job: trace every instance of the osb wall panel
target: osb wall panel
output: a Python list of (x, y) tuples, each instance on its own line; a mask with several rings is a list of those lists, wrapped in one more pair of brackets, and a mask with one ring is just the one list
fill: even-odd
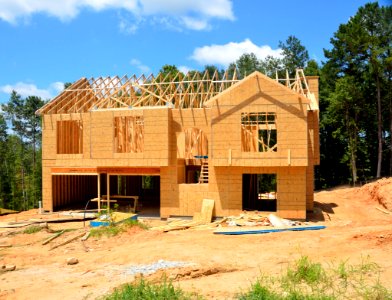
[[(255, 75), (240, 83), (237, 87), (225, 91), (212, 102), (212, 107), (211, 156), (214, 165), (219, 166), (231, 165), (238, 166), (308, 166), (307, 110), (308, 100), (269, 79)], [(241, 152), (241, 116), (242, 112), (276, 112), (276, 121), (278, 145), (277, 152), (260, 153), (256, 152)], [(229, 149), (231, 149), (231, 161), (229, 157)]]
[(319, 129), (319, 112), (317, 111), (309, 111), (308, 114), (308, 130), (309, 150), (309, 155), (311, 155), (310, 159), (312, 160), (312, 164), (317, 165), (320, 163), (320, 150)]
[(306, 178), (306, 210), (309, 211), (313, 211), (314, 203), (314, 166), (309, 166), (307, 167)]
[(171, 158), (170, 164), (176, 164), (176, 159), (185, 158), (185, 136), (184, 132), (189, 129), (196, 128), (202, 130), (207, 138), (208, 142), (208, 149), (210, 149), (211, 142), (210, 133), (210, 122), (211, 110), (204, 108), (197, 108), (193, 109), (188, 109), (184, 110), (178, 109), (171, 109), (171, 117), (172, 119), (170, 128), (171, 130), (170, 134), (171, 136), (170, 140)]
[[(56, 166), (88, 167), (103, 166), (167, 166), (169, 157), (169, 115), (168, 108), (154, 109), (118, 111), (114, 112), (112, 111), (94, 112), (82, 114), (46, 115), (43, 118), (43, 160), (48, 159), (54, 159)], [(115, 116), (143, 116), (144, 120), (144, 151), (140, 153), (114, 153), (113, 142), (114, 129), (113, 124), (113, 120)], [(83, 154), (57, 154), (56, 141), (57, 120), (70, 120), (72, 119), (81, 119), (83, 122)]]
[(242, 174), (263, 174), (268, 173), (277, 175), (277, 190), (278, 194), (277, 215), (287, 218), (306, 219), (306, 167), (293, 167), (285, 168), (273, 167), (269, 168), (259, 167), (220, 167), (210, 168), (209, 179), (209, 184), (177, 184), (177, 168), (173, 167), (161, 168), (161, 217), (178, 216), (191, 216), (200, 211), (202, 199), (207, 198), (215, 200), (214, 216), (224, 216), (242, 213)]
[(53, 167), (55, 161), (53, 160), (44, 160), (42, 163), (42, 194), (43, 208), (44, 210), (53, 211), (52, 192), (52, 180), (51, 167)]

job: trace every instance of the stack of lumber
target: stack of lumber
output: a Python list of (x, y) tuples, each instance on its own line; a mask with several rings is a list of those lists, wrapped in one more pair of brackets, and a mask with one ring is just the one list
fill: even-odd
[(267, 215), (256, 211), (257, 212), (244, 212), (242, 213), (238, 216), (232, 216), (228, 217), (225, 225), (228, 226), (268, 226), (272, 225)]
[(215, 228), (225, 220), (216, 221), (211, 223), (212, 219), (214, 204), (214, 200), (210, 199), (203, 199), (202, 203), (201, 212), (196, 212), (194, 215), (193, 220), (174, 220), (170, 221), (167, 225), (160, 226), (151, 228), (150, 230), (154, 230), (166, 232), (171, 231), (178, 230), (191, 229), (189, 228), (196, 229), (200, 229)]
[(159, 231), (166, 232), (178, 230), (193, 229), (197, 230), (206, 229), (212, 229), (217, 227), (228, 219), (225, 218), (223, 219), (212, 222), (207, 223), (203, 221), (185, 220), (178, 219), (176, 220), (169, 221), (168, 224), (161, 226), (153, 227), (149, 229)]

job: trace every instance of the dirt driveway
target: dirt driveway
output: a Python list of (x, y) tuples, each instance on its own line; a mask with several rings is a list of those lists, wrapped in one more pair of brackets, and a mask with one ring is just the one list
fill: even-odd
[[(288, 264), (307, 254), (312, 260), (327, 265), (347, 260), (354, 265), (369, 256), (371, 261), (381, 265), (381, 281), (387, 288), (392, 288), (392, 213), (388, 214), (375, 208), (382, 208), (375, 197), (365, 188), (339, 188), (331, 191), (322, 191), (315, 194), (316, 205), (315, 212), (311, 217), (312, 223), (318, 225), (327, 225), (326, 229), (318, 231), (285, 232), (256, 235), (242, 235), (234, 236), (214, 235), (212, 230), (187, 230), (164, 233), (131, 228), (128, 232), (112, 238), (91, 238), (84, 242), (76, 241), (50, 251), (51, 246), (40, 243), (51, 234), (44, 231), (33, 234), (6, 235), (5, 231), (0, 232), (0, 245), (13, 245), (8, 248), (0, 248), (0, 264), (16, 264), (16, 271), (0, 272), (0, 299), (93, 299), (106, 293), (120, 284), (134, 280), (134, 274), (128, 271), (136, 265), (152, 265), (162, 260), (189, 263), (188, 267), (171, 269), (167, 273), (185, 290), (199, 292), (209, 299), (230, 299), (237, 293), (247, 288), (261, 274), (277, 274), (286, 269)], [(66, 260), (70, 257), (76, 257), (80, 262), (75, 265), (67, 265)], [(16, 215), (0, 216), (0, 222), (15, 219)], [(35, 212), (26, 212), (17, 216), (19, 220), (27, 217)], [(71, 223), (75, 227), (82, 226), (82, 223)], [(176, 273), (181, 273), (181, 278), (176, 280)], [(75, 231), (63, 234), (71, 236)], [(389, 186), (392, 192), (392, 181)]]

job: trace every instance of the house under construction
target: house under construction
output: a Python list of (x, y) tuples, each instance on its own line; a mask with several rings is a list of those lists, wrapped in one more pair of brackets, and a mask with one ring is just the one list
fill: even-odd
[(306, 219), (306, 211), (313, 209), (314, 165), (319, 164), (318, 99), (318, 77), (304, 77), (302, 70), (298, 70), (294, 79), (274, 80), (256, 71), (242, 80), (237, 79), (235, 73), (229, 77), (227, 72), (222, 76), (196, 73), (180, 74), (170, 78), (161, 76), (103, 77), (92, 79), (81, 78), (36, 112), (42, 116), (43, 209), (54, 211), (69, 205), (83, 206), (91, 199), (106, 199), (110, 205), (110, 199), (138, 199), (138, 210), (153, 208), (163, 218), (171, 216), (191, 216), (200, 210), (203, 198), (215, 200), (214, 216), (236, 215), (243, 210), (273, 211), (285, 218)]

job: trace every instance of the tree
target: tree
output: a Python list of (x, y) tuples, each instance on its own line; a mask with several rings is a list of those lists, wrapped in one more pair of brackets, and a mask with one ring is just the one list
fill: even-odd
[(276, 77), (276, 73), (278, 73), (278, 76), (282, 76), (284, 69), (283, 63), (282, 59), (278, 58), (268, 55), (265, 59), (260, 61), (260, 70), (266, 75), (272, 78)]
[(358, 177), (357, 168), (357, 161), (358, 143), (360, 129), (360, 125), (359, 121), (361, 114), (362, 107), (361, 103), (362, 95), (359, 86), (353, 77), (346, 76), (339, 79), (336, 84), (336, 89), (330, 96), (330, 104), (327, 112), (329, 115), (329, 122), (333, 124), (335, 129), (333, 133), (334, 137), (341, 139), (346, 142), (347, 147), (346, 151), (347, 155), (343, 155), (342, 160), (348, 162), (351, 171), (352, 181), (355, 185)]
[[(382, 113), (383, 100), (382, 89), (383, 84), (390, 79), (386, 78), (384, 71), (390, 56), (392, 33), (391, 6), (385, 7), (380, 7), (376, 1), (375, 3), (369, 3), (359, 9), (356, 15), (349, 20), (347, 24), (341, 24), (331, 40), (333, 47), (330, 51), (325, 51), (325, 55), (329, 60), (326, 64), (332, 64), (336, 70), (336, 77), (347, 75), (362, 77), (369, 79), (369, 85), (373, 86), (371, 93), (376, 100), (377, 114), (377, 138), (378, 142), (377, 159), (377, 166), (376, 177), (380, 177), (382, 169), (383, 151), (384, 137)], [(392, 114), (390, 114), (390, 122), (392, 122)]]
[(289, 72), (290, 75), (293, 76), (297, 68), (305, 68), (309, 59), (309, 55), (307, 50), (301, 43), (299, 39), (292, 35), (290, 35), (285, 42), (280, 41), (279, 46), (282, 50), (283, 59), (283, 63), (285, 67)]
[(312, 76), (320, 76), (320, 68), (318, 64), (315, 60), (312, 59), (308, 61), (307, 65), (304, 70), (305, 75)]
[(7, 125), (4, 117), (2, 113), (0, 115), (0, 157), (2, 158), (0, 161), (0, 207), (5, 207), (5, 200), (9, 192), (8, 185), (9, 179), (6, 173), (6, 163), (5, 159), (7, 151), (7, 142), (8, 138), (7, 129)]
[[(16, 154), (20, 155), (16, 158), (9, 158), (20, 164), (14, 166), (13, 170), (18, 170), (20, 175), (14, 174), (14, 176), (20, 177), (20, 186), (22, 190), (22, 195), (24, 206), (24, 210), (37, 205), (40, 198), (41, 184), (37, 179), (41, 176), (41, 172), (40, 163), (37, 158), (37, 149), (40, 148), (41, 140), (41, 133), (40, 118), (34, 112), (45, 104), (41, 98), (34, 96), (30, 96), (24, 99), (14, 91), (12, 91), (9, 103), (1, 105), (7, 119), (11, 122), (13, 131), (19, 138), (8, 141), (13, 143), (13, 152), (11, 156)], [(13, 186), (16, 190), (16, 185)]]
[[(162, 67), (159, 71), (162, 77), (162, 79), (166, 78), (167, 80), (165, 81), (170, 81), (175, 78), (180, 71), (178, 69), (175, 65), (169, 65), (167, 64), (163, 66)], [(182, 76), (184, 75), (181, 72)]]
[(244, 78), (248, 75), (249, 75), (255, 71), (259, 71), (260, 69), (260, 63), (258, 59), (254, 53), (249, 53), (251, 54), (244, 54), (240, 56), (236, 63), (235, 63), (238, 69), (240, 77)]
[(207, 72), (210, 79), (213, 78), (214, 74), (217, 72), (219, 79), (223, 75), (224, 71), (223, 70), (219, 70), (215, 65), (206, 65), (203, 70), (202, 73), (203, 75), (206, 71)]
[(73, 83), (71, 82), (67, 82), (65, 83), (64, 84), (64, 89), (66, 89), (70, 87)]

